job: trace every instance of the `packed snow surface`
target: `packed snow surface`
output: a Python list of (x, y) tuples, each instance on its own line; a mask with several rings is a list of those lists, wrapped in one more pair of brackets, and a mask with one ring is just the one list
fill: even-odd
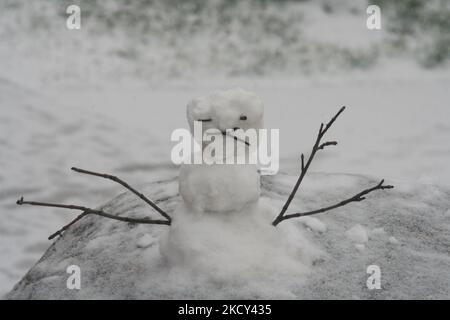
[(359, 244), (363, 244), (367, 242), (368, 240), (368, 235), (366, 230), (365, 229), (365, 228), (358, 224), (354, 226), (346, 232), (347, 237), (352, 241)]
[[(244, 140), (235, 140), (237, 131), (250, 129), (257, 130), (262, 128), (263, 114), (263, 106), (261, 101), (255, 94), (239, 88), (222, 91), (218, 91), (208, 96), (195, 99), (187, 105), (187, 119), (192, 133), (195, 137), (194, 123), (205, 125), (204, 131), (213, 129), (217, 130), (215, 139), (212, 143), (203, 133), (196, 139), (203, 147), (201, 153), (202, 164), (182, 164), (179, 177), (179, 189), (185, 205), (192, 210), (184, 211), (187, 216), (196, 212), (219, 212), (223, 213), (243, 211), (247, 206), (254, 206), (259, 199), (260, 189), (260, 179), (257, 165), (246, 162), (246, 154), (257, 151), (255, 145), (252, 150), (248, 150)], [(245, 152), (240, 155), (234, 148), (242, 147)], [(238, 159), (242, 160), (242, 164), (238, 164)], [(231, 144), (231, 148), (226, 146)]]
[(255, 165), (224, 164), (200, 165), (182, 165), (179, 176), (180, 192), (187, 206), (196, 211), (228, 212), (236, 210), (240, 211), (247, 205), (258, 200), (260, 192), (260, 176)]

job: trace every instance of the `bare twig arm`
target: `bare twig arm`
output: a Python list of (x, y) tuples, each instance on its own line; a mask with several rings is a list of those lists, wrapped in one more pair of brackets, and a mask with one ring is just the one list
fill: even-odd
[(296, 194), (300, 186), (302, 181), (308, 170), (314, 157), (318, 151), (323, 149), (327, 146), (333, 145), (337, 145), (337, 142), (335, 141), (326, 142), (321, 144), (321, 140), (327, 131), (335, 121), (340, 114), (346, 109), (344, 105), (338, 112), (327, 124), (324, 129), (324, 123), (321, 124), (319, 130), (316, 140), (306, 164), (304, 164), (304, 158), (303, 153), (301, 158), (302, 162), (301, 167), (301, 172), (299, 177), (292, 191), (282, 209), (279, 214), (272, 223), (275, 226), (280, 223), (283, 219), (284, 215), (289, 207), (289, 206)]
[(57, 236), (61, 235), (64, 231), (65, 231), (71, 226), (88, 214), (87, 212), (84, 212), (79, 215), (73, 220), (71, 222), (64, 226), (56, 232), (49, 236), (48, 239), (49, 240), (51, 240)]
[(364, 196), (374, 191), (379, 190), (390, 189), (395, 188), (391, 185), (383, 185), (384, 181), (383, 179), (379, 184), (371, 188), (366, 189), (357, 194), (352, 197), (330, 206), (307, 212), (284, 215), (281, 218), (275, 225), (275, 226), (281, 222), (288, 219), (301, 217), (326, 212), (337, 208), (345, 205), (352, 202), (358, 202), (362, 201), (366, 199)]
[(17, 201), (17, 205), (28, 205), (50, 207), (62, 208), (72, 210), (78, 210), (83, 212), (68, 224), (58, 231), (49, 237), (50, 240), (56, 236), (62, 234), (66, 230), (72, 225), (87, 215), (90, 214), (101, 216), (107, 218), (124, 222), (140, 224), (149, 224), (170, 225), (171, 222), (167, 220), (157, 220), (146, 218), (135, 218), (116, 216), (105, 212), (101, 210), (92, 209), (87, 207), (74, 205), (70, 205), (50, 203), (30, 201), (24, 201), (23, 197)]
[(101, 210), (92, 209), (84, 206), (59, 204), (42, 202), (28, 201), (24, 201), (23, 197), (17, 201), (17, 205), (29, 205), (62, 208), (72, 210), (78, 210), (83, 212), (69, 223), (53, 234), (48, 238), (50, 240), (66, 231), (68, 228), (87, 215), (90, 214), (96, 215), (115, 220), (124, 222), (140, 224), (146, 224), (171, 225), (171, 217), (152, 201), (122, 180), (115, 176), (85, 170), (73, 167), (72, 170), (77, 172), (100, 177), (114, 181), (120, 184), (133, 193), (149, 205), (165, 218), (165, 220), (161, 220), (145, 218), (135, 218), (116, 216), (105, 212)]
[(166, 219), (170, 222), (171, 222), (171, 217), (152, 201), (132, 187), (127, 183), (117, 177), (112, 175), (99, 173), (82, 169), (74, 167), (70, 169), (76, 172), (95, 176), (100, 177), (111, 180), (121, 185), (136, 195), (148, 204)]
[(295, 196), (309, 168), (314, 157), (319, 150), (323, 150), (325, 147), (337, 145), (337, 141), (329, 141), (321, 143), (322, 138), (338, 117), (345, 109), (343, 106), (334, 117), (325, 125), (322, 122), (316, 140), (306, 164), (304, 162), (304, 155), (301, 156), (301, 173), (292, 191), (278, 216), (275, 219), (272, 223), (275, 227), (281, 222), (288, 219), (311, 215), (326, 212), (345, 205), (349, 203), (362, 201), (366, 198), (364, 196), (372, 192), (378, 190), (391, 189), (394, 187), (390, 185), (383, 185), (384, 180), (375, 186), (364, 190), (352, 197), (330, 206), (307, 212), (289, 214), (285, 214), (288, 209), (290, 204)]

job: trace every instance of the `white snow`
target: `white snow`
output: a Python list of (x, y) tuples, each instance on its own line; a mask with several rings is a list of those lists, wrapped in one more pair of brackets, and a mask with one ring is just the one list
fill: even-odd
[(326, 225), (317, 218), (308, 216), (303, 217), (299, 218), (299, 221), (303, 224), (308, 228), (313, 231), (321, 233), (326, 232), (327, 228)]
[(247, 205), (258, 200), (260, 193), (260, 178), (256, 165), (248, 165), (228, 164), (222, 165), (218, 164), (208, 165), (182, 165), (179, 177), (180, 193), (188, 206), (198, 211), (228, 212), (235, 210), (240, 211)]
[(399, 242), (395, 237), (391, 236), (390, 238), (389, 236), (389, 243), (394, 244), (394, 245), (399, 244)]
[[(179, 179), (179, 189), (186, 206), (196, 212), (203, 212), (208, 211), (226, 214), (234, 211), (241, 212), (246, 207), (254, 205), (260, 197), (260, 178), (257, 165), (247, 164), (239, 164), (235, 161), (224, 165), (230, 156), (237, 160), (238, 154), (226, 152), (228, 148), (224, 148), (224, 152), (212, 154), (208, 150), (213, 144), (202, 135), (200, 142), (204, 150), (202, 164), (181, 164)], [(206, 97), (202, 97), (192, 100), (187, 107), (187, 119), (193, 135), (194, 131), (194, 122), (204, 120), (204, 131), (213, 128), (223, 132), (237, 128), (245, 130), (262, 128), (263, 114), (263, 108), (261, 100), (253, 93), (244, 90), (239, 88), (222, 91), (218, 91)], [(230, 143), (234, 146), (241, 143), (226, 135), (224, 144)], [(219, 158), (224, 162), (219, 164), (210, 161)], [(184, 210), (186, 215), (190, 212)]]
[(157, 240), (153, 235), (147, 233), (145, 234), (139, 238), (136, 244), (138, 248), (146, 248), (150, 246), (154, 245)]
[[(218, 129), (225, 132), (228, 129), (239, 128), (245, 130), (250, 128), (255, 129), (263, 128), (263, 103), (257, 95), (241, 88), (235, 88), (227, 90), (215, 92), (207, 96), (194, 99), (187, 105), (187, 115), (189, 126), (193, 132), (194, 121), (205, 119), (211, 119), (211, 122), (204, 122), (203, 125), (205, 131), (212, 128)], [(247, 120), (240, 120), (241, 116), (245, 116)]]
[(369, 233), (369, 238), (375, 238), (384, 236), (386, 233), (384, 229), (385, 228), (373, 228)]
[[(161, 244), (161, 254), (168, 262), (168, 267), (186, 269), (201, 273), (212, 282), (247, 282), (254, 278), (272, 278), (279, 265), (283, 265), (283, 273), (298, 276), (307, 271), (312, 259), (307, 253), (312, 246), (304, 239), (295, 239), (284, 238), (271, 224), (276, 213), (269, 205), (260, 200), (260, 176), (257, 165), (241, 164), (205, 164), (181, 164), (179, 179), (179, 188), (183, 201), (179, 208), (174, 211), (172, 224), (165, 238)], [(215, 93), (205, 98), (199, 98), (192, 101), (187, 108), (188, 122), (194, 134), (194, 121), (207, 120), (207, 127), (218, 129), (222, 132), (233, 128), (258, 130), (262, 127), (263, 113), (262, 103), (255, 94), (239, 89), (233, 89)], [(200, 142), (206, 152), (211, 146), (203, 138)], [(220, 156), (227, 160), (230, 155), (226, 153)], [(235, 139), (229, 138), (233, 144)], [(302, 235), (297, 231), (297, 237)]]
[(347, 232), (346, 230), (346, 235), (348, 239), (359, 244), (363, 244), (367, 242), (369, 238), (368, 237), (367, 230), (362, 226), (358, 224), (350, 228)]
[(195, 273), (200, 273), (205, 277), (202, 281), (216, 283), (244, 283), (278, 278), (277, 273), (281, 271), (284, 276), (300, 277), (310, 271), (312, 261), (318, 257), (319, 253), (311, 242), (292, 224), (287, 224), (278, 229), (274, 228), (271, 223), (275, 215), (275, 210), (266, 203), (261, 201), (245, 208), (242, 212), (222, 213), (205, 213), (193, 212), (182, 205), (174, 213), (174, 221), (161, 245), (161, 253), (169, 263), (169, 268), (179, 268)]

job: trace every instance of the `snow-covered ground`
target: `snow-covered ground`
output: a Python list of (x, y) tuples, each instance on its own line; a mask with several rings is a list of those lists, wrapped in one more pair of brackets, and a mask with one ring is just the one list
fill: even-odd
[[(179, 38), (174, 44), (169, 32), (159, 35), (151, 33), (156, 42), (131, 37), (119, 26), (104, 30), (90, 19), (78, 34), (65, 29), (64, 10), (52, 1), (37, 1), (28, 7), (22, 2), (7, 1), (0, 10), (2, 39), (0, 46), (0, 212), (0, 295), (7, 292), (41, 256), (50, 244), (46, 237), (71, 218), (73, 213), (49, 209), (16, 206), (15, 201), (22, 195), (29, 199), (98, 206), (122, 191), (109, 181), (72, 173), (69, 168), (73, 166), (116, 174), (137, 186), (175, 176), (178, 169), (170, 162), (170, 134), (175, 128), (187, 127), (185, 107), (190, 98), (216, 90), (239, 86), (257, 93), (265, 103), (265, 127), (280, 129), (281, 171), (298, 173), (300, 152), (309, 152), (320, 122), (326, 121), (344, 104), (348, 108), (327, 136), (340, 142), (338, 146), (318, 155), (311, 171), (369, 175), (406, 188), (422, 199), (421, 189), (434, 190), (436, 198), (448, 197), (447, 188), (450, 183), (450, 105), (450, 72), (448, 67), (430, 70), (419, 68), (414, 61), (384, 54), (372, 65), (357, 70), (342, 61), (345, 50), (325, 61), (328, 67), (320, 68), (322, 60), (339, 45), (358, 53), (364, 52), (383, 41), (385, 34), (369, 34), (365, 26), (364, 10), (350, 14), (343, 10), (329, 17), (311, 3), (277, 10), (275, 6), (260, 12), (266, 19), (272, 19), (276, 30), (277, 17), (289, 12), (290, 36), (302, 29), (300, 42), (306, 43), (305, 55), (300, 54), (303, 48), (289, 47), (279, 56), (271, 50), (279, 45), (268, 40), (277, 38), (269, 32), (264, 43), (265, 52), (272, 52), (267, 61), (258, 56), (262, 69), (255, 68), (252, 56), (259, 47), (254, 36), (248, 39), (254, 50), (232, 52), (244, 60), (229, 62), (220, 54), (206, 61), (200, 55), (211, 51), (211, 34), (198, 34), (186, 48)], [(405, 230), (395, 225), (396, 217), (367, 224), (369, 210), (365, 215), (349, 214), (340, 225), (332, 219), (326, 223), (327, 229), (337, 230), (336, 237), (361, 238), (361, 228), (345, 233), (357, 224), (370, 229), (382, 227), (399, 240), (403, 232), (408, 232), (407, 242), (416, 237), (418, 247), (423, 236), (420, 226), (412, 225)], [(444, 201), (430, 212), (430, 230), (442, 224), (442, 239), (448, 238), (449, 203)], [(430, 273), (449, 264), (440, 265), (429, 245), (420, 254), (421, 259), (430, 259)], [(309, 47), (315, 34), (326, 47), (318, 59)], [(221, 39), (225, 49), (242, 46), (242, 39), (230, 37)], [(428, 200), (402, 203), (405, 212), (419, 210)], [(53, 11), (59, 12), (60, 20), (47, 18)], [(320, 230), (323, 226), (310, 219), (309, 224)], [(342, 256), (346, 251), (333, 248), (332, 252)], [(300, 24), (293, 23), (298, 15), (305, 17)], [(296, 53), (307, 60), (295, 63)], [(330, 247), (318, 241), (325, 253)], [(35, 6), (44, 5), (48, 9), (39, 11)], [(240, 34), (231, 27), (230, 35)], [(334, 68), (342, 63), (344, 71)], [(276, 65), (277, 60), (283, 61), (284, 66)], [(442, 245), (440, 254), (449, 248)], [(241, 71), (250, 64), (253, 69)], [(304, 66), (289, 68), (296, 63)], [(217, 66), (210, 75), (211, 65)], [(318, 192), (317, 202), (323, 199)]]

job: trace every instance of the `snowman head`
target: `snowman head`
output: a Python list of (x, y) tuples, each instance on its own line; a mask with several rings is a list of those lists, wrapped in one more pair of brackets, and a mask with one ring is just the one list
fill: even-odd
[(191, 101), (187, 107), (187, 116), (192, 134), (195, 120), (202, 122), (203, 132), (209, 129), (217, 129), (224, 133), (227, 130), (236, 130), (241, 129), (245, 131), (249, 129), (259, 129), (263, 127), (263, 103), (254, 93), (238, 88), (223, 91), (219, 91), (207, 96), (197, 98)]

